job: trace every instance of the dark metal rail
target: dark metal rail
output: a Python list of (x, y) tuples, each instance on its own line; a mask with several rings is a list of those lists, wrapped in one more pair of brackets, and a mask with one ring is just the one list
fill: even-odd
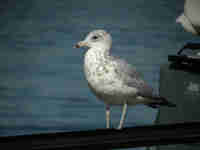
[(0, 137), (0, 146), (4, 149), (9, 149), (13, 148), (17, 149), (38, 150), (60, 150), (67, 149), (65, 150), (82, 149), (80, 150), (87, 149), (103, 149), (122, 148), (139, 147), (160, 145), (179, 144), (200, 143), (200, 122), (194, 122), (192, 123), (183, 123), (163, 125), (158, 125), (135, 127), (129, 128), (125, 128), (122, 130), (108, 129), (103, 129), (91, 131), (69, 132), (65, 133), (55, 133), (45, 134), (29, 135), (6, 137)]

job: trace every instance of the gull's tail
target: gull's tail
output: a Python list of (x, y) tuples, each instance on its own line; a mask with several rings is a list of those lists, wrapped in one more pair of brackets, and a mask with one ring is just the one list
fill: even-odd
[(158, 96), (154, 96), (150, 98), (154, 101), (147, 104), (146, 105), (153, 108), (159, 108), (160, 106), (175, 107), (176, 107), (176, 104), (173, 103), (168, 101), (166, 98)]

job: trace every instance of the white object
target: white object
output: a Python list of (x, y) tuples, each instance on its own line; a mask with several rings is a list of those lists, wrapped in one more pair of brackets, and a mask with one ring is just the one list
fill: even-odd
[(155, 108), (156, 105), (160, 105), (175, 106), (171, 104), (163, 98), (157, 96), (153, 96), (152, 92), (152, 88), (145, 84), (145, 83), (140, 77), (135, 68), (122, 59), (112, 56), (110, 50), (111, 50), (112, 40), (111, 36), (106, 31), (102, 30), (96, 30), (89, 33), (83, 41), (79, 42), (76, 46), (78, 48), (85, 46), (89, 48), (85, 54), (84, 61), (84, 70), (87, 81), (90, 88), (95, 95), (106, 104), (106, 127), (110, 129), (110, 105), (123, 105), (121, 119), (119, 124), (118, 129), (121, 129), (124, 123), (126, 115), (127, 109), (127, 105), (145, 104)]
[(195, 35), (199, 35), (200, 33), (200, 0), (185, 0), (184, 9), (184, 11), (176, 20), (177, 23), (180, 23), (187, 32), (190, 32)]

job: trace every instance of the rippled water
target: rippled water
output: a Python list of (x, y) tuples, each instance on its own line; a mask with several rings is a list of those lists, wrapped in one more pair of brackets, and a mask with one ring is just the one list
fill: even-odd
[[(138, 71), (142, 73), (145, 80), (154, 88), (157, 94), (159, 82), (159, 73), (160, 65), (167, 63), (167, 55), (174, 53), (189, 40), (198, 40), (189, 33), (185, 33), (180, 26), (175, 23), (175, 19), (183, 10), (183, 1), (163, 0), (147, 1), (143, 0), (125, 1), (108, 1), (104, 0), (100, 1), (87, 0), (83, 1), (63, 0), (56, 1), (50, 0), (28, 0), (30, 1), (20, 0), (16, 2), (10, 0), (6, 1), (1, 1), (0, 10), (1, 15), (0, 26), (0, 136), (25, 134), (45, 132), (85, 130), (105, 127), (105, 122), (104, 105), (94, 97), (88, 88), (84, 78), (82, 66), (84, 51), (83, 49), (72, 49), (73, 45), (80, 40), (90, 31), (95, 29), (104, 28), (113, 35), (113, 53), (123, 57), (136, 66)], [(141, 105), (134, 107), (130, 107), (128, 116), (125, 126), (131, 126), (152, 124), (156, 116), (156, 110)], [(112, 116), (114, 127), (118, 124), (120, 112), (120, 107), (115, 107)]]

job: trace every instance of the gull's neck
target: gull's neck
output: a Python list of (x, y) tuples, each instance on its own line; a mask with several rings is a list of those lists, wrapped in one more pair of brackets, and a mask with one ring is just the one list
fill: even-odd
[(105, 45), (107, 46), (103, 45), (97, 45), (99, 46), (94, 46), (89, 49), (88, 48), (88, 52), (95, 53), (97, 57), (102, 57), (106, 59), (107, 58), (110, 56), (110, 48), (112, 47)]

